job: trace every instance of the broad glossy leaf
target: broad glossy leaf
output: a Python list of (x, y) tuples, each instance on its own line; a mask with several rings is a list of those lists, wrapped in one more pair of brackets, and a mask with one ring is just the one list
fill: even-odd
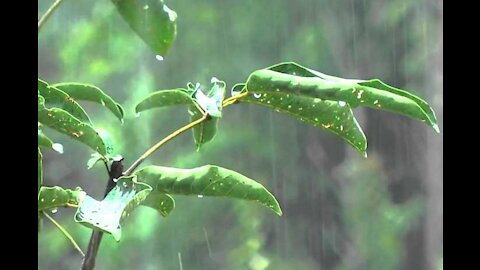
[(38, 150), (38, 172), (37, 170), (38, 176), (38, 191), (36, 192), (40, 193), (40, 188), (42, 184), (43, 180), (43, 176), (42, 159), (42, 155), (39, 147)]
[(433, 110), (428, 105), (425, 101), (405, 91), (391, 87), (377, 80), (364, 81), (362, 80), (351, 80), (339, 78), (323, 74), (306, 68), (302, 74), (302, 67), (296, 64), (289, 63), (285, 63), (261, 70), (256, 71), (251, 74), (247, 82), (247, 90), (256, 93), (265, 93), (282, 92), (314, 98), (344, 102), (348, 103), (351, 107), (365, 106), (377, 109), (381, 109), (409, 116), (409, 117), (429, 123), (438, 133), (438, 128)]
[(107, 195), (102, 201), (98, 201), (89, 196), (85, 197), (75, 215), (75, 221), (94, 229), (98, 229), (104, 232), (112, 234), (116, 241), (120, 241), (121, 235), (121, 227), (120, 222), (132, 212), (148, 195), (152, 189), (151, 187), (143, 183), (139, 183), (134, 180), (135, 176), (128, 176), (119, 178), (116, 185)]
[(82, 190), (78, 188), (77, 190), (65, 189), (59, 186), (49, 187), (41, 186), (38, 196), (38, 211), (42, 211), (50, 209), (59, 207), (74, 206), (78, 206), (86, 196), (86, 193)]
[(92, 126), (82, 122), (64, 110), (57, 108), (46, 108), (45, 105), (44, 98), (39, 95), (38, 98), (38, 122), (61, 133), (65, 134), (78, 141), (82, 142), (101, 154), (106, 156), (106, 147), (102, 139)]
[(83, 122), (87, 123), (92, 124), (90, 119), (84, 109), (69, 95), (63, 91), (53, 86), (49, 85), (45, 82), (39, 79), (38, 80), (38, 91), (41, 96), (45, 98), (45, 104), (50, 107), (54, 107), (62, 109), (68, 112), (75, 117)]
[[(212, 141), (216, 134), (219, 118), (211, 117), (196, 126), (192, 129), (197, 152), (205, 143)], [(194, 106), (189, 107), (190, 123), (202, 117), (202, 113)]]
[(59, 143), (53, 143), (53, 141), (45, 135), (41, 129), (39, 127), (38, 130), (38, 146), (42, 146), (53, 150), (61, 154), (63, 154), (63, 145)]
[(165, 5), (163, 0), (111, 0), (116, 5), (117, 9), (123, 18), (129, 25), (157, 55), (165, 56), (172, 44), (176, 36), (176, 24), (177, 14)]
[(233, 198), (256, 201), (269, 208), (279, 215), (283, 215), (278, 203), (274, 196), (261, 184), (237, 172), (216, 166), (210, 165), (205, 166), (189, 169), (184, 169), (156, 166), (148, 166), (134, 173), (136, 174), (138, 182), (143, 182), (151, 186), (155, 192), (171, 194), (192, 195), (213, 196), (217, 196)]
[(366, 138), (361, 128), (356, 120), (350, 107), (347, 103), (343, 103), (335, 101), (325, 100), (298, 95), (287, 94), (283, 92), (271, 92), (263, 94), (248, 95), (240, 100), (265, 106), (280, 112), (289, 114), (309, 124), (323, 129), (337, 135), (351, 145), (363, 155), (366, 156), (367, 142)]
[(168, 216), (170, 212), (174, 209), (175, 205), (175, 201), (174, 200), (170, 195), (166, 194), (156, 191), (152, 191), (142, 203), (142, 205), (150, 207), (156, 210), (164, 217)]
[(192, 99), (190, 94), (188, 94), (186, 89), (178, 88), (179, 89), (162, 90), (154, 92), (139, 103), (137, 105), (135, 108), (136, 114), (149, 109), (169, 106), (178, 105), (189, 105), (194, 104), (194, 100)]
[(121, 105), (113, 100), (112, 98), (99, 88), (93, 85), (68, 82), (70, 83), (61, 83), (50, 85), (63, 91), (76, 100), (80, 100), (89, 101), (93, 102), (98, 103), (107, 108), (121, 121), (123, 121), (124, 111)]

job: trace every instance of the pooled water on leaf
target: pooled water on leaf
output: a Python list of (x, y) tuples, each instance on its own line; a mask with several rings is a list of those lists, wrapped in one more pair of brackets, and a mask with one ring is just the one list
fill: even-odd
[(255, 93), (253, 94), (255, 98), (259, 98), (263, 95), (259, 93)]

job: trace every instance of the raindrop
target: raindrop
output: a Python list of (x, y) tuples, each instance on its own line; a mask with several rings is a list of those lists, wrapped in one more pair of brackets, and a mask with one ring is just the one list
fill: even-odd
[(340, 107), (344, 107), (346, 104), (346, 102), (344, 101), (339, 101), (338, 104)]
[(156, 60), (161, 61), (165, 60), (164, 59), (164, 57), (160, 55), (157, 55), (155, 56)]
[(140, 112), (136, 113), (135, 117), (137, 118), (140, 117)]
[(199, 195), (196, 197), (200, 198), (203, 198), (203, 195)]
[(289, 105), (287, 106), (289, 110), (290, 109), (292, 108), (292, 105)]
[(260, 98), (262, 95), (259, 93), (255, 93), (253, 94), (255, 98)]
[(117, 178), (113, 178), (112, 181), (116, 183), (117, 181), (118, 183), (118, 179)]
[(148, 4), (143, 7), (144, 10), (148, 10), (149, 9), (149, 5)]
[(54, 214), (58, 212), (58, 209), (57, 208), (53, 208), (51, 211), (52, 214)]
[(59, 143), (53, 143), (52, 145), (52, 149), (56, 151), (61, 154), (63, 154), (64, 150), (63, 149), (63, 145)]

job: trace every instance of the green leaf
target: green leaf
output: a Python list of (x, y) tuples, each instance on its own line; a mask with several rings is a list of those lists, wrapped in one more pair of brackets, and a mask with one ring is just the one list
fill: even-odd
[(194, 100), (192, 99), (191, 95), (186, 92), (186, 89), (179, 88), (177, 89), (163, 90), (157, 91), (153, 93), (137, 104), (135, 108), (135, 112), (138, 113), (149, 109), (169, 106), (178, 105), (189, 105), (194, 104)]
[[(219, 118), (210, 117), (201, 123), (197, 125), (192, 129), (197, 152), (205, 143), (212, 141), (216, 135), (218, 123)], [(195, 106), (191, 106), (189, 109), (190, 118), (190, 122), (197, 120), (202, 117), (202, 113)]]
[(323, 129), (337, 135), (351, 145), (363, 155), (366, 156), (367, 142), (365, 135), (355, 118), (349, 105), (345, 103), (340, 103), (336, 101), (325, 100), (298, 95), (295, 95), (283, 92), (271, 92), (262, 94), (248, 95), (241, 99), (243, 101), (268, 107), (282, 113), (291, 115), (309, 124)]
[(42, 184), (43, 180), (43, 176), (42, 161), (42, 155), (39, 147), (38, 150), (38, 183), (38, 191), (36, 192), (40, 193), (40, 188)]
[(116, 185), (107, 195), (102, 201), (98, 201), (89, 196), (85, 197), (75, 215), (75, 221), (87, 227), (100, 230), (113, 235), (116, 241), (120, 241), (121, 235), (121, 227), (120, 222), (132, 212), (138, 205), (144, 201), (152, 189), (149, 185), (142, 183), (138, 183), (135, 179), (136, 176), (119, 177)]
[(261, 184), (237, 172), (216, 166), (210, 165), (189, 169), (184, 169), (156, 166), (148, 166), (134, 173), (138, 177), (137, 180), (153, 187), (153, 191), (162, 193), (188, 195), (218, 196), (256, 201), (269, 208), (279, 215), (283, 215), (278, 203), (274, 196)]
[(86, 196), (85, 192), (79, 188), (75, 189), (77, 190), (66, 189), (57, 186), (49, 187), (41, 186), (38, 196), (38, 211), (42, 211), (50, 209), (59, 207), (72, 206), (78, 206)]
[(162, 56), (166, 55), (176, 36), (176, 24), (177, 14), (165, 5), (163, 0), (112, 0), (122, 17), (128, 24), (156, 54)]
[(68, 136), (87, 145), (102, 155), (106, 155), (106, 146), (102, 139), (92, 126), (82, 122), (64, 110), (57, 108), (53, 108), (49, 109), (45, 107), (45, 102), (43, 97), (39, 95), (38, 98), (38, 121), (44, 125)]
[(56, 107), (64, 110), (68, 112), (75, 117), (85, 123), (92, 124), (90, 119), (84, 109), (69, 95), (63, 91), (57, 88), (50, 85), (50, 86), (45, 82), (39, 79), (38, 80), (38, 91), (41, 96), (44, 97), (46, 106), (47, 104), (50, 107)]
[(364, 106), (372, 108), (385, 110), (405, 115), (421, 121), (426, 122), (430, 125), (438, 132), (438, 128), (433, 110), (428, 105), (425, 101), (414, 95), (405, 91), (389, 86), (376, 79), (368, 81), (360, 80), (350, 80), (327, 75), (313, 70), (304, 68), (297, 64), (293, 63), (284, 63), (253, 72), (249, 77), (246, 85), (248, 91), (256, 93), (270, 93), (281, 92), (325, 100), (344, 102), (348, 103), (351, 107)]
[(39, 127), (38, 130), (38, 145), (41, 146), (51, 149), (61, 154), (63, 154), (63, 145), (59, 143), (53, 143), (53, 141), (45, 135), (41, 129)]
[(168, 216), (170, 212), (174, 209), (175, 205), (175, 201), (174, 200), (170, 195), (155, 191), (152, 191), (142, 203), (142, 205), (150, 207), (156, 210), (164, 217)]
[(124, 111), (121, 105), (113, 100), (112, 98), (99, 88), (93, 85), (77, 83), (70, 82), (66, 83), (61, 83), (50, 85), (63, 91), (76, 100), (80, 100), (89, 101), (93, 102), (98, 103), (107, 108), (121, 121), (123, 121)]

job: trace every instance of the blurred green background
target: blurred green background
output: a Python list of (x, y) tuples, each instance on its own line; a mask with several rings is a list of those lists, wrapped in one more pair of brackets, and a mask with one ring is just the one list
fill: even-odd
[[(368, 138), (368, 160), (362, 157), (339, 138), (295, 119), (258, 106), (243, 104), (226, 108), (215, 140), (196, 152), (191, 131), (182, 135), (153, 155), (146, 163), (186, 168), (214, 164), (238, 171), (262, 183), (278, 198), (284, 213), (282, 218), (256, 203), (216, 198), (175, 196), (176, 207), (169, 217), (163, 218), (151, 208), (140, 207), (123, 223), (123, 239), (117, 244), (110, 234), (103, 238), (96, 269), (173, 269), (196, 270), (219, 269), (283, 270), (340, 269), (443, 269), (443, 136), (420, 122), (386, 112), (356, 108), (355, 113)], [(189, 120), (185, 108), (157, 109), (135, 117), (134, 105), (149, 93), (158, 90), (185, 86), (187, 82), (207, 84), (213, 76), (226, 81), (229, 87), (244, 80), (254, 70), (284, 61), (293, 61), (328, 74), (348, 78), (378, 78), (392, 85), (406, 89), (426, 99), (437, 113), (440, 129), (443, 130), (443, 1), (427, 0), (360, 0), (242, 1), (224, 0), (196, 1), (178, 0), (166, 2), (178, 15), (178, 36), (165, 60), (160, 61), (122, 19), (110, 0), (64, 1), (40, 32), (38, 50), (38, 77), (51, 83), (73, 81), (95, 84), (119, 101), (127, 111), (123, 126), (110, 112), (96, 105), (84, 104), (95, 125), (111, 133), (116, 143), (116, 152), (123, 155), (128, 166), (150, 146)], [(74, 188), (78, 185), (97, 199), (102, 195), (107, 177), (103, 164), (87, 170), (86, 163), (91, 153), (88, 148), (53, 131), (46, 130), (47, 135), (66, 147), (63, 155), (44, 150), (44, 184)], [(38, 269), (79, 269), (82, 258), (66, 239), (47, 219), (38, 239)], [(53, 216), (69, 230), (85, 252), (91, 231), (73, 222), (74, 209), (60, 209)], [(53, 1), (39, 1), (39, 18)]]

